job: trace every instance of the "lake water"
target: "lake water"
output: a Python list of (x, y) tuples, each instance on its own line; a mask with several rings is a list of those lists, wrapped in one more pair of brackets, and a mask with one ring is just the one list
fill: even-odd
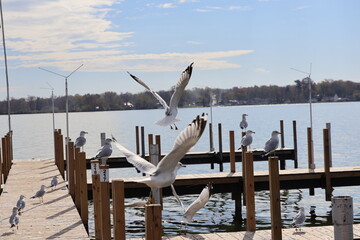
[[(306, 130), (310, 125), (308, 104), (240, 106), (226, 107), (213, 107), (212, 114), (215, 150), (218, 149), (217, 125), (222, 122), (223, 142), (223, 150), (229, 150), (229, 130), (235, 130), (235, 147), (239, 146), (241, 132), (239, 126), (242, 112), (248, 114), (249, 129), (254, 131), (252, 148), (262, 148), (273, 130), (279, 130), (279, 121), (284, 119), (285, 146), (293, 148), (292, 120), (297, 120), (298, 152), (299, 168), (307, 168), (307, 134)], [(75, 140), (81, 130), (89, 131), (85, 151), (88, 157), (92, 157), (100, 147), (100, 133), (105, 132), (107, 136), (114, 135), (123, 145), (135, 152), (135, 126), (144, 126), (146, 134), (161, 135), (161, 149), (164, 154), (171, 150), (174, 141), (179, 132), (155, 125), (154, 122), (162, 117), (164, 113), (162, 109), (151, 110), (116, 111), (110, 112), (69, 113), (70, 132), (70, 139)], [(360, 117), (360, 102), (350, 102), (348, 103), (323, 103), (313, 104), (313, 116), (314, 156), (316, 167), (323, 167), (323, 147), (322, 132), (328, 122), (331, 123), (333, 166), (360, 166), (360, 127), (358, 126)], [(52, 114), (30, 114), (26, 115), (12, 115), (13, 140), (14, 160), (53, 158), (53, 143)], [(310, 196), (307, 189), (281, 191), (282, 220), (285, 227), (290, 227), (291, 220), (299, 206), (304, 206), (307, 217), (306, 226), (322, 225), (331, 223), (331, 211), (330, 202), (325, 202), (324, 189), (315, 189), (316, 196)], [(214, 194), (205, 208), (199, 211), (194, 217), (196, 221), (187, 228), (188, 233), (204, 233), (209, 232), (246, 230), (246, 225), (233, 221), (234, 203), (229, 194)], [(177, 234), (181, 229), (179, 222), (181, 210), (176, 204), (172, 196), (164, 198), (163, 225), (165, 234), (170, 235)], [(126, 209), (127, 237), (138, 237), (143, 236), (144, 212), (142, 208)], [(258, 228), (270, 228), (270, 216), (269, 195), (267, 191), (256, 193), (256, 219)], [(343, 187), (334, 189), (333, 195), (348, 195), (353, 197), (355, 222), (360, 222), (359, 201), (360, 203), (359, 187)], [(178, 110), (181, 121), (177, 124), (180, 130), (184, 129), (189, 122), (199, 114), (204, 112), (210, 114), (210, 108), (187, 108)], [(179, 174), (188, 174), (214, 172), (218, 171), (217, 165), (213, 171), (206, 164), (180, 170)], [(202, 137), (192, 151), (209, 151), (209, 132), (207, 127)], [(109, 177), (130, 177), (139, 176), (136, 172), (122, 169), (115, 170), (111, 169)], [(55, 118), (55, 127), (62, 129), (63, 135), (66, 135), (65, 113), (56, 113)], [(3, 136), (8, 131), (7, 116), (1, 115), (0, 120), (0, 132)], [(196, 199), (196, 195), (180, 196), (186, 206)], [(267, 162), (255, 163), (254, 170), (262, 170), (267, 169)], [(309, 217), (310, 206), (316, 206), (316, 217)], [(229, 164), (224, 164), (224, 171), (229, 171)], [(120, 155), (119, 151), (114, 148), (113, 155)], [(289, 161), (286, 168), (292, 168), (293, 164)], [(241, 171), (241, 163), (236, 166), (237, 171)], [(138, 199), (126, 199), (127, 203)], [(93, 225), (90, 221), (90, 229), (92, 233)]]

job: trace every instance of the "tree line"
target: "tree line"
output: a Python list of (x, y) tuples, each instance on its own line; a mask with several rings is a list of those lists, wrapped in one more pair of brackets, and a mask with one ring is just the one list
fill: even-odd
[[(350, 81), (326, 79), (322, 82), (316, 83), (305, 78), (301, 80), (295, 80), (294, 84), (285, 86), (277, 86), (273, 85), (267, 86), (239, 87), (234, 87), (230, 89), (208, 88), (195, 88), (186, 90), (180, 100), (179, 107), (191, 107), (195, 106), (206, 107), (211, 104), (218, 105), (236, 105), (269, 104), (296, 103), (304, 103), (309, 101), (309, 81), (311, 84), (311, 94), (313, 101), (360, 101), (360, 83)], [(69, 96), (69, 111), (73, 112), (90, 111), (107, 111), (118, 110), (141, 109), (152, 109), (162, 107), (149, 91), (134, 94), (130, 93), (118, 93), (110, 91), (100, 94), (90, 94)], [(15, 114), (30, 113), (43, 113), (52, 111), (52, 99), (29, 96), (26, 98), (10, 99), (11, 113)], [(56, 96), (54, 99), (54, 108), (56, 112), (64, 112), (66, 107), (65, 105), (66, 101), (65, 96)], [(165, 101), (169, 102), (174, 89), (167, 91), (158, 91)], [(0, 101), (0, 114), (7, 114), (7, 100)]]

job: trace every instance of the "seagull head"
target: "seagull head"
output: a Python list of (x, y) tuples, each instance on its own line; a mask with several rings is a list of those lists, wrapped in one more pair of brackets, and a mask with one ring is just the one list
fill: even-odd
[(85, 136), (83, 135), (87, 134), (89, 133), (85, 131), (81, 131), (80, 134), (80, 136)]
[(186, 165), (185, 165), (180, 162), (178, 162), (177, 167), (176, 166), (177, 170), (183, 167), (186, 167)]
[(20, 195), (20, 199), (24, 199), (26, 197), (24, 195)]
[(275, 131), (272, 132), (272, 136), (276, 136), (282, 133), (280, 132), (275, 130)]
[(246, 114), (242, 114), (242, 116), (243, 118), (249, 115)]
[(251, 130), (247, 130), (246, 134), (248, 135), (252, 135), (250, 134), (256, 133)]
[(108, 137), (105, 141), (105, 144), (111, 144), (112, 141), (113, 143), (113, 139), (109, 138)]
[(44, 190), (46, 186), (45, 185), (41, 185), (41, 189)]

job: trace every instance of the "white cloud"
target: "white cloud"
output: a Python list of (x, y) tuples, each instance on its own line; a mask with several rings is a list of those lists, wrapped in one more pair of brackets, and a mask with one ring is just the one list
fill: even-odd
[(176, 8), (176, 6), (172, 3), (166, 3), (162, 4), (159, 4), (158, 7), (161, 8), (166, 8), (164, 9), (172, 8)]
[(237, 10), (243, 11), (247, 11), (251, 10), (251, 7), (249, 6), (232, 6), (228, 7), (228, 10), (232, 11)]
[(199, 12), (212, 12), (212, 10), (208, 9), (195, 9), (192, 11)]
[(309, 8), (309, 6), (299, 6), (294, 9), (300, 11), (308, 8)]
[(256, 68), (255, 71), (258, 72), (265, 73), (269, 73), (270, 71), (266, 69), (262, 68)]

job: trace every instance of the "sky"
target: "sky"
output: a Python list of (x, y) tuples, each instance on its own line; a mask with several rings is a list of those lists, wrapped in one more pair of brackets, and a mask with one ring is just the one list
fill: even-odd
[[(143, 92), (144, 88), (134, 81), (127, 73), (127, 70), (141, 79), (156, 91), (169, 90), (176, 84), (182, 71), (193, 61), (193, 73), (187, 89), (198, 87), (223, 88), (275, 85), (283, 86), (294, 84), (294, 80), (305, 78), (307, 74), (292, 70), (294, 68), (311, 74), (313, 81), (318, 82), (328, 79), (360, 82), (360, 1), (356, 0), (343, 1), (339, 0), (176, 0), (153, 1), (128, 0), (3, 0), (2, 4), (10, 90), (10, 98), (49, 97), (53, 87), (55, 96), (65, 96), (65, 77), (82, 65), (79, 69), (68, 78), (68, 89), (69, 95), (106, 92), (133, 93)], [(6, 99), (6, 84), (3, 48), (1, 48), (0, 83), (0, 100)], [(40, 67), (62, 75), (62, 76), (43, 71)]]

